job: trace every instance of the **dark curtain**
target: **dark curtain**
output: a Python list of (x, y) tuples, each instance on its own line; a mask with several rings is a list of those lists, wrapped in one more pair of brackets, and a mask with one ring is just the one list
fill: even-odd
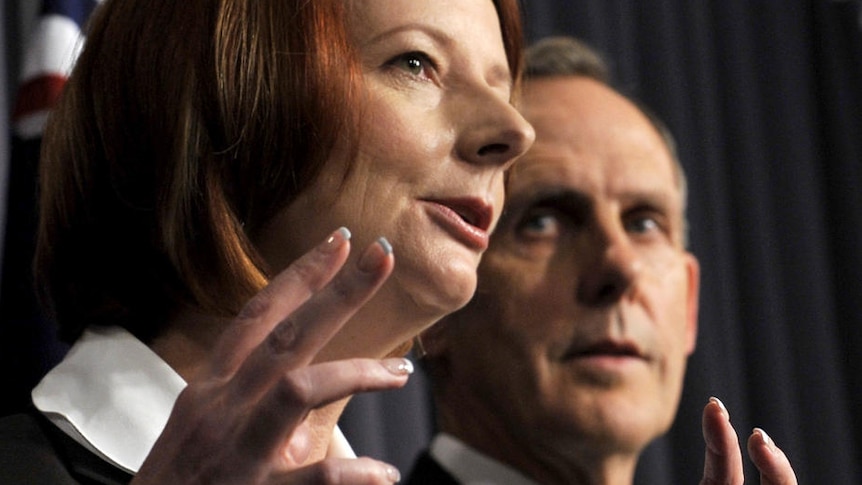
[[(754, 425), (764, 427), (790, 456), (802, 484), (862, 484), (862, 420), (855, 414), (862, 401), (862, 370), (856, 349), (862, 348), (862, 172), (862, 21), (859, 0), (524, 0), (529, 39), (558, 34), (576, 35), (598, 48), (610, 60), (620, 88), (652, 107), (674, 130), (690, 187), (691, 248), (703, 265), (699, 345), (691, 360), (677, 422), (671, 432), (648, 449), (638, 470), (638, 484), (697, 484), (703, 466), (700, 412), (710, 395), (719, 396), (728, 405), (734, 425), (744, 438)], [(356, 397), (348, 407), (341, 424), (358, 452), (389, 460), (405, 472), (434, 429), (424, 375), (419, 372), (406, 390)], [(0, 331), (18, 324), (3, 317)], [(21, 187), (32, 181), (11, 179), (10, 186)], [(759, 482), (749, 466), (747, 483)], [(4, 334), (2, 353), (11, 347)]]

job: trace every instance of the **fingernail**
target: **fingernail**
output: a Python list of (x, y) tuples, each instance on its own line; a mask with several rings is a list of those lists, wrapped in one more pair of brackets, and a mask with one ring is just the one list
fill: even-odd
[(380, 237), (377, 241), (377, 242), (383, 249), (386, 255), (391, 254), (393, 251), (393, 247), (385, 237)]
[(718, 398), (713, 396), (709, 398), (709, 401), (714, 403), (717, 404), (728, 421), (730, 420), (729, 412), (723, 402)]
[(766, 431), (761, 428), (756, 428), (752, 429), (754, 433), (759, 435), (761, 439), (767, 448), (771, 452), (775, 452), (775, 446), (774, 442), (771, 438), (766, 432)]
[(378, 268), (387, 256), (393, 252), (391, 244), (384, 237), (380, 237), (372, 246), (367, 249), (358, 262), (358, 266), (362, 271), (371, 272)]
[(321, 248), (321, 250), (326, 253), (333, 253), (343, 244), (351, 238), (351, 232), (345, 227), (341, 227), (328, 236)]
[(384, 366), (393, 374), (398, 376), (409, 375), (413, 373), (414, 369), (413, 363), (409, 360), (404, 358), (392, 358), (383, 360)]
[(397, 468), (387, 464), (386, 468), (386, 472), (387, 478), (393, 483), (398, 483), (401, 479), (401, 475)]

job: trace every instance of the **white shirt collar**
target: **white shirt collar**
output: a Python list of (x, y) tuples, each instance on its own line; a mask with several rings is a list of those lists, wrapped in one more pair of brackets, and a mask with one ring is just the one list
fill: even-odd
[[(110, 462), (131, 473), (137, 472), (167, 422), (174, 403), (186, 383), (173, 369), (148, 347), (124, 329), (117, 327), (93, 327), (87, 329), (69, 351), (64, 360), (49, 372), (31, 393), (36, 407), (68, 434), (80, 443)], [(335, 427), (329, 456), (356, 457), (340, 430)]]
[(512, 468), (477, 451), (453, 436), (445, 433), (440, 433), (434, 437), (429, 448), (429, 453), (443, 468), (457, 479), (462, 485), (539, 485), (531, 480)]

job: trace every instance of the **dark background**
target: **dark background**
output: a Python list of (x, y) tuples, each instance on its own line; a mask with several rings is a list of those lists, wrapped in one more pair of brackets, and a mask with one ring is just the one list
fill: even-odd
[[(568, 33), (588, 41), (609, 59), (621, 90), (647, 103), (668, 123), (677, 138), (690, 189), (691, 247), (702, 263), (701, 315), (698, 348), (690, 362), (682, 403), (674, 429), (648, 449), (639, 469), (638, 483), (665, 484), (698, 483), (704, 458), (699, 414), (710, 395), (719, 396), (729, 408), (733, 424), (744, 438), (754, 426), (764, 427), (790, 457), (802, 484), (862, 484), (862, 419), (857, 415), (862, 399), (862, 247), (862, 13), (857, 0), (525, 0), (528, 38)], [(3, 283), (0, 293), (0, 377), (2, 413), (14, 410), (26, 399), (26, 390), (64, 350), (55, 344), (30, 310), (23, 273), (30, 249), (30, 215), (34, 146), (9, 138), (8, 119), (25, 41), (32, 26), (35, 0), (4, 0), (0, 35), (4, 56), (0, 61), (0, 128), (0, 190), (11, 189), (0, 214), (7, 213)], [(418, 374), (407, 389), (353, 399), (341, 423), (357, 451), (392, 461), (405, 472), (416, 453), (429, 439), (434, 425), (423, 374)], [(750, 469), (748, 483), (759, 483)]]

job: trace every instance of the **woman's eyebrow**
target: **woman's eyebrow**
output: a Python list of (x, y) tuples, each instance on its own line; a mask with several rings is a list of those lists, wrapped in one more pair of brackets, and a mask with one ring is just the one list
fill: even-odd
[(388, 38), (403, 34), (414, 32), (422, 33), (435, 43), (443, 47), (447, 47), (455, 43), (455, 39), (443, 31), (443, 30), (433, 26), (421, 23), (411, 22), (412, 23), (401, 24), (385, 30), (370, 37), (362, 43), (363, 46), (378, 43), (387, 40)]
[[(414, 22), (396, 26), (374, 35), (360, 44), (363, 48), (384, 42), (389, 38), (405, 33), (418, 32), (424, 34), (436, 47), (446, 50), (454, 50), (457, 46), (457, 38), (450, 35), (442, 29), (426, 24)], [(507, 63), (499, 63), (494, 65), (484, 73), (489, 85), (503, 87), (511, 91), (514, 85), (510, 68)]]

